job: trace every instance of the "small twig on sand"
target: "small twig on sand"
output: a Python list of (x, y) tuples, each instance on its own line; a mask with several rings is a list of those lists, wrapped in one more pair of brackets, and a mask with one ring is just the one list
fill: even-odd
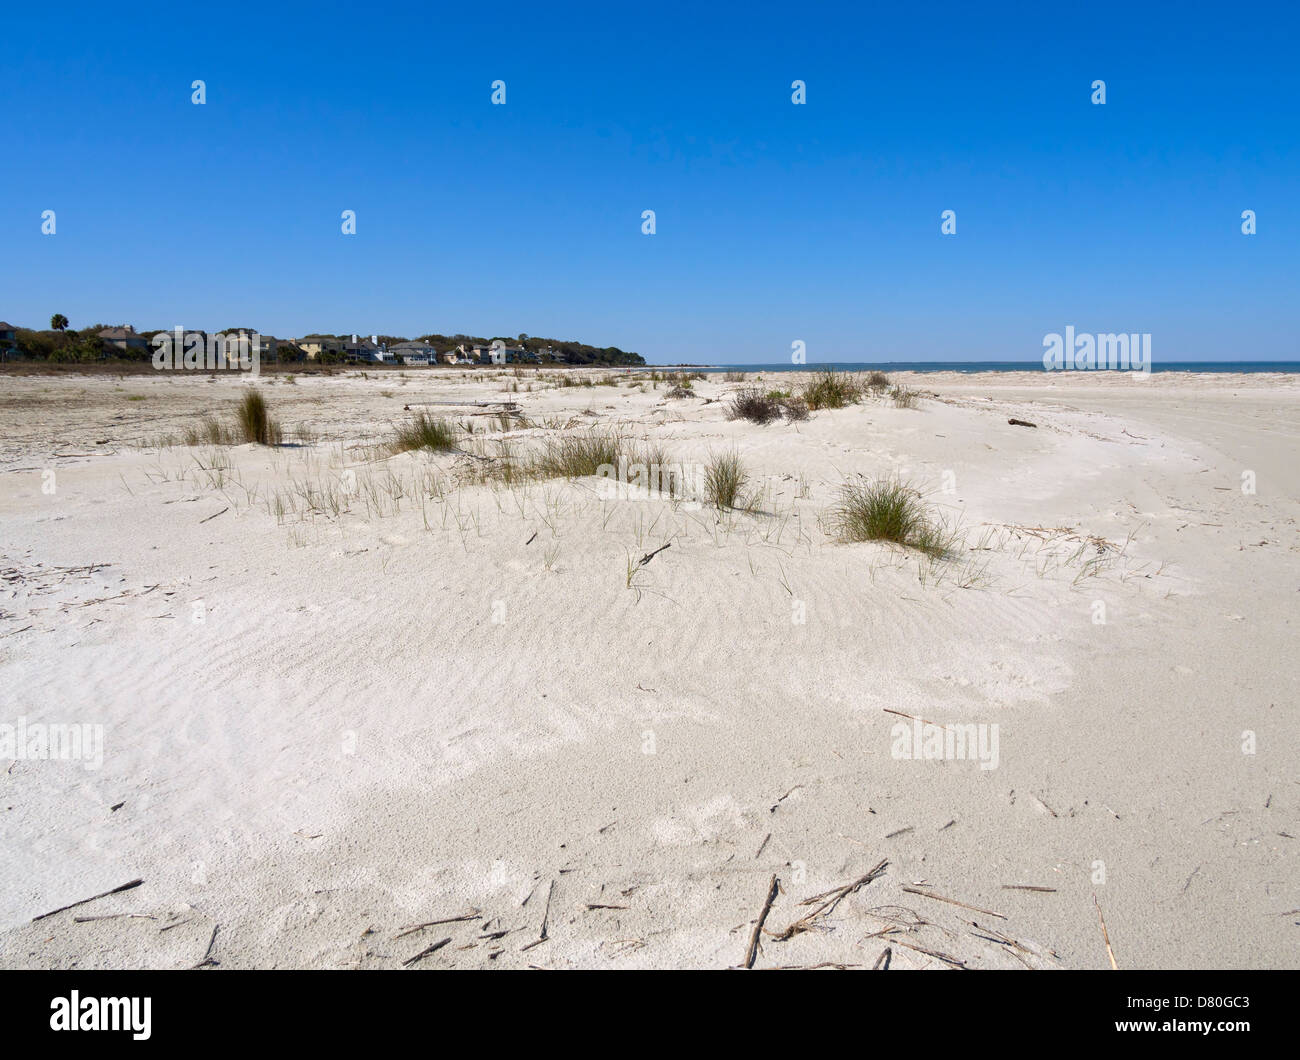
[(481, 919), (481, 913), (477, 911), (473, 912), (407, 926), (392, 938), (396, 940), (431, 926)]
[(33, 918), (33, 922), (41, 920), (75, 907), (80, 906), (107, 896), (123, 892), (139, 886), (143, 883), (143, 879), (136, 879), (97, 895), (70, 904), (40, 915)]
[(965, 964), (960, 960), (950, 955), (934, 950), (930, 950), (904, 941), (900, 939), (896, 939), (895, 944), (938, 959), (954, 967), (958, 968), (965, 969)]
[(1036, 428), (1036, 424), (1032, 422), (1015, 418), (1009, 418), (1008, 423), (1011, 425), (1015, 425), (1033, 428)]
[(1098, 913), (1100, 924), (1107, 953), (1113, 970), (1118, 970), (1109, 939), (1107, 927), (1097, 898), (1094, 892), (1093, 896), (1094, 904)]
[(134, 918), (156, 920), (156, 916), (150, 914), (134, 913), (119, 913), (96, 916), (78, 917), (72, 917), (74, 923), (82, 923), (123, 918)]
[(853, 882), (804, 900), (800, 905), (809, 905), (819, 902), (823, 902), (815, 910), (799, 920), (792, 923), (779, 934), (768, 932), (771, 937), (783, 941), (811, 928), (818, 917), (828, 914), (845, 898), (882, 875), (889, 862), (885, 858), (866, 874)]
[(1002, 885), (1002, 889), (1015, 890), (1019, 890), (1048, 893), (1056, 893), (1056, 889), (1048, 887), (1033, 885)]
[(873, 966), (873, 970), (888, 970), (892, 956), (892, 947), (886, 946), (877, 959)]
[(200, 525), (212, 520), (230, 510), (228, 506), (215, 514), (200, 520)]
[(901, 889), (907, 893), (915, 894), (935, 900), (979, 912), (1005, 920), (1006, 916), (995, 912), (925, 891), (905, 886)]
[(542, 921), (538, 938), (532, 942), (527, 944), (521, 948), (521, 952), (526, 951), (548, 940), (548, 931), (549, 911), (553, 894), (554, 886), (554, 878), (549, 883), (547, 898)]
[(413, 956), (407, 959), (402, 962), (403, 966), (409, 967), (440, 949), (451, 942), (451, 937), (446, 937), (432, 944)]
[(196, 969), (211, 965), (217, 965), (219, 962), (212, 958), (211, 955), (220, 926), (218, 923), (213, 929), (208, 946), (202, 959), (192, 967)]
[(654, 557), (671, 546), (671, 541), (658, 548), (642, 556), (637, 565), (639, 567), (643, 567), (649, 563)]
[(767, 895), (761, 912), (756, 922), (749, 941), (744, 967), (748, 970), (752, 968), (756, 959), (759, 946), (762, 929), (774, 901), (780, 889), (780, 884), (777, 875), (772, 875)]

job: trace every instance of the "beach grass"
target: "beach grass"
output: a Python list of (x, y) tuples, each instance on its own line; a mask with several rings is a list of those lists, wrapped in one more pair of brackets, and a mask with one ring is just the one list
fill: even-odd
[(736, 393), (728, 404), (726, 412), (729, 419), (744, 419), (757, 424), (764, 425), (781, 417), (783, 407), (775, 400), (758, 389), (745, 389)]
[(851, 481), (841, 486), (838, 504), (830, 511), (830, 524), (839, 538), (846, 542), (887, 541), (918, 550), (936, 558), (945, 556), (953, 549), (953, 536), (932, 514), (918, 491), (897, 479), (888, 478), (868, 481)]
[(240, 401), (236, 410), (236, 437), (242, 442), (272, 446), (279, 445), (282, 440), (282, 431), (278, 422), (271, 417), (267, 403), (259, 390), (249, 390)]
[(449, 451), (456, 447), (456, 433), (454, 425), (448, 420), (433, 417), (422, 411), (417, 413), (411, 420), (399, 426), (394, 440), (389, 443), (390, 451), (395, 455), (399, 453), (416, 450)]
[(805, 385), (802, 396), (808, 408), (812, 410), (844, 408), (849, 405), (858, 403), (862, 396), (862, 387), (854, 378), (846, 373), (839, 373), (830, 368), (817, 373), (812, 381)]
[(704, 478), (705, 500), (719, 509), (732, 509), (744, 506), (741, 501), (743, 491), (749, 481), (749, 474), (737, 452), (732, 450), (725, 453), (712, 455), (706, 464)]

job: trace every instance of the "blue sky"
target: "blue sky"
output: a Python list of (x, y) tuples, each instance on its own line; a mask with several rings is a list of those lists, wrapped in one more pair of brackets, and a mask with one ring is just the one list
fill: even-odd
[[(996, 5), (500, 3), (489, 5), (8, 5), (0, 20), (4, 57), (0, 94), (0, 318), (39, 327), (57, 310), (73, 322), (216, 328), (245, 325), (283, 337), (307, 332), (533, 334), (637, 350), (651, 361), (788, 362), (792, 341), (806, 342), (809, 360), (1038, 360), (1048, 331), (1150, 332), (1156, 360), (1300, 358), (1293, 308), (1300, 285), (1300, 65), (1294, 54), (1300, 15), (1286, 5)], [(956, 210), (957, 235), (940, 235), (940, 213)], [(1258, 235), (1240, 233), (1243, 209), (1257, 211)], [(340, 234), (342, 210), (356, 210), (357, 235)], [(57, 235), (40, 234), (44, 209), (57, 211)], [(190, 103), (193, 79), (207, 81), (207, 104)], [(1106, 80), (1107, 104), (1091, 105), (1091, 83)], [(807, 105), (791, 104), (793, 80), (807, 82)], [(640, 233), (644, 209), (656, 210), (657, 234)], [(493, 80), (506, 81), (506, 105), (491, 104)]]

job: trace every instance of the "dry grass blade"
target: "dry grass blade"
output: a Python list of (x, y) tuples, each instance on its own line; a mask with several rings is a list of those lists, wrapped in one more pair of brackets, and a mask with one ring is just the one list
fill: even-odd
[(784, 941), (800, 933), (811, 929), (817, 919), (832, 912), (842, 900), (883, 875), (889, 861), (885, 858), (866, 874), (850, 883), (804, 900), (800, 905), (809, 905), (820, 902), (816, 909), (802, 918), (792, 923), (779, 934), (767, 933), (773, 938)]

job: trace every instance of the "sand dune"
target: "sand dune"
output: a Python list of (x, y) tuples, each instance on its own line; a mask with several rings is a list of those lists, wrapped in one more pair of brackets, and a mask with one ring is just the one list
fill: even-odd
[[(283, 447), (166, 445), (209, 410), (223, 415), (248, 383), (241, 378), (32, 376), (8, 379), (0, 407), (0, 723), (102, 725), (103, 762), (0, 760), (0, 965), (7, 967), (290, 967), (395, 967), (450, 937), (412, 967), (723, 967), (741, 964), (773, 875), (781, 881), (755, 966), (831, 964), (906, 967), (1109, 967), (1099, 908), (1119, 967), (1296, 966), (1296, 595), (1300, 588), (1300, 388), (1294, 376), (900, 375), (926, 395), (910, 410), (883, 398), (765, 426), (725, 418), (726, 397), (740, 386), (712, 376), (682, 400), (621, 373), (616, 386), (550, 387), (556, 373), (409, 371), (260, 380), (292, 443)], [(604, 499), (598, 479), (480, 482), (503, 443), (522, 454), (556, 436), (610, 428), (661, 444), (684, 464), (735, 448), (753, 475), (754, 511), (728, 511), (659, 499)], [(884, 543), (839, 543), (825, 520), (844, 480), (885, 476), (911, 481), (959, 536), (955, 555), (938, 560)], [(902, 716), (997, 728), (997, 763), (896, 756)], [(458, 453), (381, 451), (409, 404), (475, 424)], [(504, 427), (482, 407), (435, 402), (517, 401), (527, 421)], [(776, 937), (884, 861), (886, 869), (785, 938)], [(32, 923), (33, 917), (138, 878), (143, 885)]]

